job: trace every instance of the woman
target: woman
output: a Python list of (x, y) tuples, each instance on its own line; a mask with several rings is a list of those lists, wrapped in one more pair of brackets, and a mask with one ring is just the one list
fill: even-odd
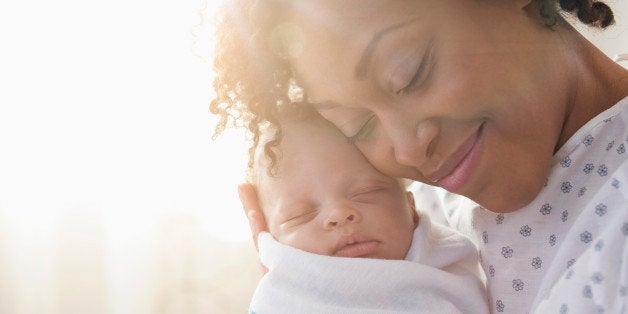
[[(627, 281), (626, 266), (617, 259), (625, 254), (627, 188), (619, 183), (626, 176), (625, 147), (624, 99), (628, 94), (628, 71), (613, 62), (564, 21), (561, 13), (572, 12), (579, 20), (595, 27), (605, 27), (613, 22), (612, 10), (600, 2), (535, 0), (351, 1), (316, 0), (312, 1), (259, 1), (223, 22), (216, 65), (218, 98), (212, 103), (213, 112), (221, 114), (225, 122), (237, 114), (255, 135), (259, 122), (272, 121), (273, 111), (302, 97), (313, 104), (321, 114), (339, 128), (381, 173), (434, 185), (465, 196), (482, 206), (464, 202), (455, 212), (455, 224), (478, 242), (494, 312), (566, 311), (580, 305), (585, 310), (619, 310), (625, 299)], [(569, 270), (576, 272), (592, 261), (588, 254), (606, 233), (616, 250), (595, 261), (612, 261), (602, 279), (590, 282), (598, 271), (576, 273), (577, 283), (564, 282)], [(239, 189), (255, 235), (265, 225), (256, 213), (257, 201), (250, 185)], [(587, 215), (593, 211), (605, 221), (595, 222)], [(576, 295), (585, 300), (579, 305), (570, 305)], [(599, 226), (617, 225), (615, 234)], [(579, 236), (582, 241), (570, 242)]]

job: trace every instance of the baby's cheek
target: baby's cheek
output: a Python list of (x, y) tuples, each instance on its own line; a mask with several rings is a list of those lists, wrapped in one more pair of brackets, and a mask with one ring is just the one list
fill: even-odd
[(329, 256), (333, 254), (333, 245), (330, 245), (324, 236), (312, 230), (306, 225), (291, 228), (289, 232), (284, 232), (279, 235), (279, 237), (275, 236), (275, 237), (279, 242), (301, 250), (316, 254), (325, 255)]
[(399, 243), (398, 252), (399, 259), (404, 259), (408, 252), (412, 244), (415, 227), (414, 223), (413, 222), (406, 224), (406, 228), (400, 229)]

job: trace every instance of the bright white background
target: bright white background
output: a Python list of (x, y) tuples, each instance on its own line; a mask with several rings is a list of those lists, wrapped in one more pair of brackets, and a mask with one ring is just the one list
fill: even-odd
[(208, 109), (213, 92), (211, 86), (210, 12), (217, 3), (213, 1), (156, 1), (136, 0), (84, 1), (60, 0), (54, 1), (6, 1), (0, 4), (0, 182), (0, 313), (214, 313), (243, 312), (259, 274), (246, 222), (237, 198), (236, 186), (241, 180), (246, 157), (242, 134), (227, 133), (214, 142), (210, 140), (215, 120)]
[[(217, 2), (200, 0), (178, 1), (121, 0), (99, 1), (58, 0), (54, 1), (5, 1), (0, 6), (0, 313), (244, 313), (259, 275), (247, 225), (236, 197), (236, 184), (241, 181), (246, 158), (242, 134), (230, 132), (211, 142), (214, 120), (207, 108), (212, 97), (209, 11)], [(610, 55), (628, 51), (628, 1), (612, 1), (619, 24), (611, 31), (586, 34)]]
[(211, 86), (210, 21), (199, 18), (203, 5), (202, 0), (184, 2), (138, 1), (115, 1), (96, 2), (54, 1), (24, 2), (1, 9), (2, 55), (0, 68), (2, 73), (0, 125), (1, 155), (0, 189), (4, 208), (22, 208), (44, 215), (57, 205), (64, 207), (70, 204), (108, 213), (114, 211), (130, 215), (136, 212), (157, 214), (175, 209), (190, 211), (200, 216), (205, 228), (220, 238), (241, 240), (246, 238), (235, 196), (234, 184), (239, 181), (245, 157), (241, 138), (220, 137), (217, 142), (210, 141), (214, 120), (208, 109), (213, 92)]

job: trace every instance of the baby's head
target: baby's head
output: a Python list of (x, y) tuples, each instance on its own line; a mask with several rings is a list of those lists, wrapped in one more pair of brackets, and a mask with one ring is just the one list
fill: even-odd
[(419, 220), (411, 193), (405, 191), (402, 181), (381, 174), (369, 163), (356, 147), (352, 144), (332, 125), (314, 112), (307, 117), (287, 118), (281, 120), (281, 141), (272, 149), (276, 158), (276, 164), (272, 165), (268, 153), (261, 149), (257, 150), (249, 179), (257, 188), (260, 203), (271, 234), (281, 243), (313, 253), (330, 256), (379, 258), (386, 259), (403, 259), (410, 247), (414, 230)]

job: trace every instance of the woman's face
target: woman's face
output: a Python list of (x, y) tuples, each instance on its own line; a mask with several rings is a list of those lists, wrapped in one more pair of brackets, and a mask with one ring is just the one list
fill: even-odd
[(452, 192), (464, 195), (493, 211), (502, 212), (514, 211), (530, 202), (538, 193), (544, 183), (565, 117), (567, 86), (562, 83), (567, 75), (556, 57), (556, 36), (528, 13), (521, 1), (486, 0), (482, 1), (456, 0), (422, 1), (349, 0), (345, 1), (317, 0), (298, 2), (287, 19), (301, 32), (300, 53), (293, 58), (293, 67), (310, 100), (315, 103), (318, 111), (349, 137), (376, 168), (387, 175), (408, 178), (440, 186)]

